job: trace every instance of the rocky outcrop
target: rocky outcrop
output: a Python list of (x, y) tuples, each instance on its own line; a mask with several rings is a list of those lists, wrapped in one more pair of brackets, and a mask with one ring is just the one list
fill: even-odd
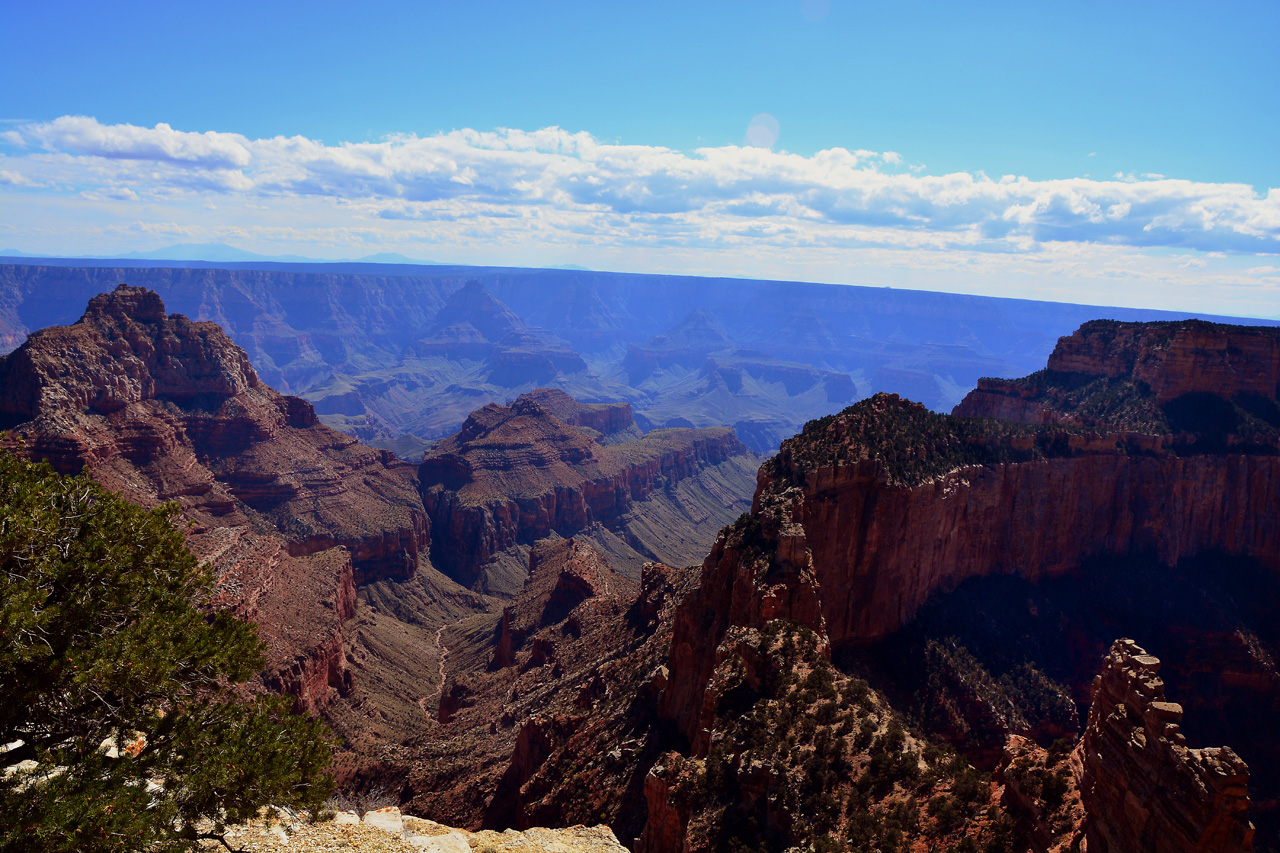
[(1083, 834), (1084, 811), (1071, 762), (1071, 747), (1061, 748), (1066, 741), (1055, 743), (1053, 750), (1046, 750), (1027, 738), (1012, 734), (1006, 741), (1000, 760), (993, 773), (993, 780), (1000, 785), (1000, 805), (1017, 821), (1022, 833), (1030, 841), (1030, 849), (1042, 853), (1068, 853), (1079, 850)]
[(368, 580), (410, 576), (429, 544), (429, 522), (417, 493), (413, 467), (321, 425), (308, 402), (279, 394), (260, 381), (244, 352), (215, 324), (167, 314), (159, 297), (147, 289), (123, 286), (94, 298), (78, 324), (38, 331), (0, 363), (0, 411), (10, 429), (7, 442), (31, 458), (44, 458), (62, 473), (83, 470), (105, 485), (144, 507), (174, 500), (179, 504), (192, 551), (212, 566), (218, 577), (217, 602), (258, 623), (270, 650), (266, 683), (297, 696), (300, 707), (313, 709), (327, 703), (330, 689), (345, 689), (341, 623), (354, 612), (354, 584)]
[(600, 553), (581, 538), (543, 541), (533, 547), (524, 587), (497, 620), (468, 619), (471, 625), (445, 631), (450, 651), (450, 684), (445, 687), (437, 736), (425, 739), (416, 734), (412, 748), (402, 751), (400, 769), (387, 768), (383, 777), (405, 787), (405, 801), (419, 812), (456, 825), (519, 828), (606, 820), (630, 846), (644, 825), (642, 779), (653, 756), (650, 733), (674, 604), (687, 584), (685, 573), (657, 564), (646, 565), (638, 598), (636, 583), (619, 576)]
[(706, 755), (718, 697), (706, 688), (716, 668), (729, 653), (720, 646), (731, 627), (758, 629), (775, 618), (791, 621), (815, 631), (826, 647), (821, 595), (812, 562), (804, 544), (804, 531), (769, 503), (724, 531), (703, 563), (699, 585), (685, 597), (676, 611), (669, 660), (670, 676), (660, 699), (660, 714), (673, 722), (689, 743), (693, 756)]
[[(1086, 323), (1070, 336), (1060, 338), (1043, 371), (1017, 380), (983, 378), (953, 412), (965, 417), (990, 417), (1034, 423), (1071, 422), (1090, 424), (1107, 423), (1120, 428), (1159, 426), (1178, 431), (1177, 412), (1171, 425), (1157, 410), (1189, 395), (1206, 395), (1225, 400), (1241, 400), (1252, 415), (1279, 427), (1274, 403), (1280, 395), (1280, 330), (1269, 327), (1242, 327), (1191, 320), (1175, 322), (1133, 323), (1100, 320)], [(1149, 398), (1149, 407), (1140, 403)]]
[(1046, 366), (1050, 372), (1101, 375), (1111, 378), (1131, 377), (1134, 382), (1146, 384), (1162, 403), (1188, 393), (1203, 392), (1228, 397), (1242, 393), (1274, 398), (1280, 393), (1280, 330), (1268, 327), (1241, 327), (1191, 320), (1166, 323), (1122, 323), (1104, 320), (1087, 323), (1070, 336), (1060, 340)]
[(1130, 640), (1116, 641), (1095, 684), (1088, 725), (1075, 760), (1079, 768), (1081, 796), (1087, 813), (1085, 830), (1090, 853), (1215, 851), (1221, 853), (1253, 850), (1253, 828), (1248, 819), (1248, 767), (1230, 748), (1189, 748), (1181, 730), (1182, 706), (1167, 700), (1159, 673), (1160, 661)]
[[(284, 809), (267, 808), (259, 818), (249, 823), (228, 827), (224, 838), (234, 841), (235, 848), (250, 853), (278, 850), (282, 848), (315, 851), (344, 850), (356, 853), (470, 853), (473, 849), (506, 853), (627, 853), (611, 830), (603, 825), (552, 828), (534, 827), (521, 832), (512, 830), (471, 832), (404, 813), (395, 805), (363, 811), (339, 810), (331, 815), (332, 819), (312, 822)], [(215, 837), (198, 842), (198, 849), (226, 849), (230, 844)]]
[[(1012, 574), (1031, 582), (1070, 576), (1094, 558), (1139, 557), (1167, 567), (1208, 552), (1256, 562), (1262, 571), (1280, 572), (1280, 457), (1261, 439), (1250, 452), (1202, 452), (1194, 437), (1136, 432), (1096, 419), (1088, 427), (1072, 423), (1021, 424), (934, 414), (894, 395), (877, 395), (837, 414), (813, 422), (761, 468), (752, 513), (726, 531), (703, 565), (700, 584), (678, 607), (661, 713), (687, 739), (690, 756), (708, 756), (723, 692), (713, 687), (728, 663), (741, 656), (732, 638), (782, 617), (809, 629), (834, 650), (850, 653), (903, 629), (930, 597), (949, 592), (968, 579)], [(1168, 379), (1156, 386), (1190, 394), (1193, 383)], [(1185, 369), (1186, 358), (1163, 361), (1166, 369)], [(1264, 346), (1261, 373), (1272, 369)]]
[(531, 400), (566, 424), (591, 430), (599, 434), (591, 436), (602, 443), (613, 443), (640, 438), (642, 434), (635, 422), (630, 404), (623, 402), (592, 404), (582, 403), (559, 389), (535, 389), (522, 395), (517, 400)]
[[(493, 662), (495, 668), (518, 665), (517, 654), (522, 651), (527, 641), (542, 629), (563, 622), (579, 604), (597, 595), (629, 597), (635, 593), (635, 582), (618, 575), (598, 551), (585, 542), (570, 538), (542, 540), (531, 549), (528, 576), (521, 592), (502, 612)], [(538, 657), (536, 650), (518, 662), (535, 666)]]
[[(1070, 454), (1060, 458), (961, 467), (912, 486), (888, 484), (884, 465), (869, 460), (808, 470), (798, 466), (788, 446), (761, 473), (761, 492), (799, 487), (792, 515), (803, 528), (823, 594), (823, 610), (834, 645), (877, 639), (902, 627), (934, 592), (953, 589), (968, 577), (1015, 573), (1032, 580), (1067, 572), (1098, 555), (1153, 555), (1166, 564), (1212, 549), (1256, 558), (1280, 571), (1280, 459), (1275, 457), (1142, 455), (1131, 453), (1123, 440), (1081, 436)], [(905, 404), (881, 399), (886, 407)]]
[(568, 537), (598, 522), (607, 525), (619, 519), (636, 502), (706, 467), (748, 452), (728, 428), (659, 430), (635, 441), (602, 445), (585, 430), (565, 423), (528, 396), (507, 407), (492, 404), (472, 413), (459, 433), (436, 444), (425, 456), (419, 470), (423, 501), (431, 519), (437, 565), (466, 585), (482, 580), (482, 566), (495, 555), (520, 543), (532, 543), (553, 533)]

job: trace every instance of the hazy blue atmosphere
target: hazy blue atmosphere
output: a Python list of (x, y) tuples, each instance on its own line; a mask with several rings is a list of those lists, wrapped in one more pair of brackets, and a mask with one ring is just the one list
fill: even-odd
[(698, 4), (377, 4), (355, 10), (340, 4), (4, 4), (0, 62), (0, 249), (48, 255), (109, 256), (214, 241), (265, 255), (353, 258), (387, 252), (448, 263), (548, 266), (824, 281), (1269, 317), (1280, 315), (1280, 52), (1280, 7), (1273, 3), (1193, 4), (851, 3), (799, 2)]

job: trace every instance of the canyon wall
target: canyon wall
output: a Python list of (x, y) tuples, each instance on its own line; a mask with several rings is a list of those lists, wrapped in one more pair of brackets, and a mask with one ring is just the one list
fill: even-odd
[(883, 466), (871, 461), (807, 470), (798, 468), (787, 447), (761, 472), (760, 494), (795, 486), (794, 518), (802, 527), (822, 591), (823, 613), (833, 646), (878, 639), (901, 628), (935, 591), (949, 591), (968, 578), (997, 573), (1018, 574), (1030, 580), (1068, 572), (1098, 555), (1152, 555), (1167, 565), (1208, 550), (1254, 557), (1280, 571), (1280, 521), (1273, 509), (1280, 505), (1280, 457), (1236, 455), (1223, 457), (1128, 454), (1122, 440), (1080, 440), (1080, 450), (1068, 457), (960, 468), (914, 486), (889, 486)]
[[(724, 652), (717, 647), (731, 626), (756, 627), (773, 618), (791, 619), (819, 633), (836, 649), (854, 649), (892, 634), (908, 624), (926, 601), (972, 578), (1004, 574), (1032, 581), (1067, 575), (1094, 557), (1141, 557), (1167, 566), (1208, 551), (1257, 560), (1266, 570), (1280, 571), (1280, 439), (1276, 435), (1280, 339), (1274, 330), (1225, 327), (1199, 322), (1128, 324), (1100, 320), (1061, 340), (1048, 370), (1022, 380), (991, 380), (969, 397), (958, 413), (1018, 415), (1022, 423), (938, 415), (894, 395), (879, 395), (812, 423), (760, 469), (751, 518), (727, 529), (703, 565), (700, 586), (677, 611), (671, 655), (671, 677), (662, 699), (662, 710), (698, 753), (706, 749), (707, 682)], [(1171, 431), (1163, 413), (1215, 407), (1214, 400), (1236, 407), (1233, 422), (1250, 430), (1245, 453), (1228, 439), (1207, 453), (1200, 434)], [(1163, 431), (1139, 432), (1133, 424), (1162, 425)]]
[(1071, 335), (1060, 338), (1043, 371), (1020, 379), (979, 379), (977, 386), (952, 412), (958, 416), (999, 418), (1032, 423), (1070, 422), (1123, 424), (1125, 400), (1107, 401), (1080, 391), (1094, 380), (1105, 380), (1114, 388), (1132, 389), (1127, 397), (1149, 398), (1153, 411), (1187, 395), (1209, 395), (1226, 400), (1241, 398), (1274, 402), (1280, 395), (1280, 331), (1274, 328), (1234, 326), (1195, 320), (1148, 323), (1133, 323), (1099, 320), (1086, 323)]

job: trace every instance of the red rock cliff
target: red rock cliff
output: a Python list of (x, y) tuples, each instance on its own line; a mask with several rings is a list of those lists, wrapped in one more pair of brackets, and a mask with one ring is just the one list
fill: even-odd
[(78, 324), (39, 331), (0, 363), (0, 417), (10, 429), (8, 441), (30, 457), (47, 459), (63, 473), (81, 470), (140, 505), (177, 501), (190, 525), (188, 540), (194, 552), (213, 566), (219, 578), (219, 602), (258, 623), (270, 649), (271, 670), (266, 681), (297, 696), (302, 707), (324, 705), (331, 687), (342, 687), (341, 623), (355, 612), (355, 581), (410, 574), (429, 543), (429, 523), (416, 492), (413, 467), (320, 425), (309, 403), (279, 394), (260, 382), (244, 353), (214, 324), (168, 314), (153, 291), (121, 285), (117, 290), (94, 298)]
[(1280, 563), (1280, 456), (1260, 454), (1176, 455), (1162, 438), (993, 423), (942, 416), (891, 395), (878, 395), (834, 416), (812, 423), (760, 469), (751, 525), (729, 532), (704, 563), (701, 588), (688, 597), (678, 612), (671, 657), (672, 679), (663, 698), (663, 711), (697, 746), (706, 679), (716, 663), (716, 647), (729, 625), (755, 625), (770, 611), (825, 633), (833, 647), (866, 643), (901, 629), (933, 593), (951, 590), (966, 579), (1000, 573), (1038, 579), (1070, 572), (1090, 557), (1105, 555), (1153, 555), (1167, 564), (1209, 550), (1252, 557), (1276, 571)]
[(1089, 853), (1128, 853), (1133, 850), (1172, 853), (1252, 851), (1253, 828), (1248, 819), (1248, 767), (1229, 747), (1190, 749), (1180, 729), (1182, 706), (1166, 700), (1157, 660), (1129, 639), (1115, 642), (1094, 685), (1094, 696), (1086, 731), (1074, 758), (1087, 815), (1085, 829)]
[(1019, 574), (1031, 580), (1068, 572), (1095, 555), (1154, 555), (1167, 564), (1211, 549), (1254, 557), (1280, 571), (1280, 457), (1139, 455), (1131, 452), (1123, 439), (1080, 438), (1077, 449), (1061, 458), (960, 467), (913, 486), (891, 484), (882, 463), (866, 461), (807, 469), (799, 467), (788, 445), (761, 473), (759, 494), (798, 484), (791, 512), (802, 528), (822, 591), (823, 611), (833, 645), (877, 639), (902, 627), (935, 591), (949, 591), (968, 578), (991, 574)]

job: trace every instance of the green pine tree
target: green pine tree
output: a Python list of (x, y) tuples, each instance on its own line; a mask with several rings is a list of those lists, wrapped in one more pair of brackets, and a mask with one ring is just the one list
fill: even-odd
[[(50, 468), (0, 452), (0, 750), (0, 849), (8, 851), (161, 851), (190, 849), (199, 835), (220, 836), (226, 824), (244, 821), (266, 804), (316, 811), (333, 786), (326, 772), (332, 747), (322, 722), (290, 713), (288, 701), (278, 697), (238, 698), (232, 690), (264, 667), (263, 646), (253, 626), (226, 614), (199, 608), (213, 586), (210, 573), (192, 556), (172, 524), (176, 503), (145, 512), (83, 477), (60, 477)], [(119, 748), (119, 758), (108, 755), (112, 742)]]

